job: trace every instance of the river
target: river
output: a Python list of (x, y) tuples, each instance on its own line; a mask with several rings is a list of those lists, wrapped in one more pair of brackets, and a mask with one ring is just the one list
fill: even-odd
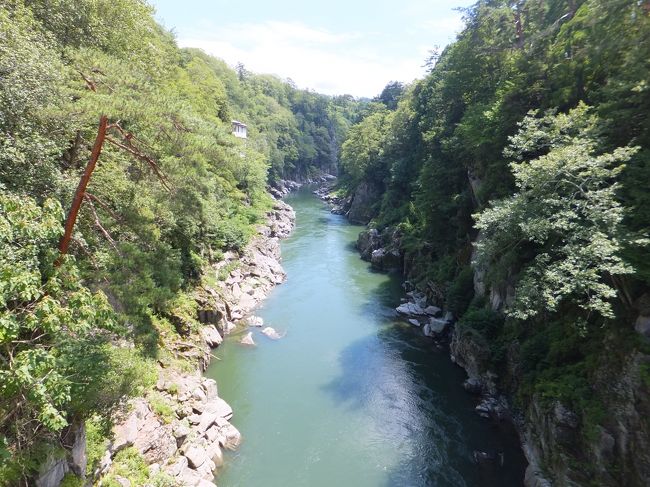
[[(236, 411), (232, 423), (242, 432), (243, 441), (239, 451), (228, 455), (216, 481), (220, 487), (305, 487), (521, 486), (526, 462), (514, 437), (474, 412), (475, 400), (461, 388), (466, 374), (449, 360), (448, 352), (439, 351), (416, 329), (395, 319), (394, 308), (403, 296), (400, 277), (372, 271), (353, 248), (361, 227), (349, 224), (344, 217), (330, 214), (324, 204), (305, 189), (285, 198), (297, 213), (297, 229), (282, 245), (283, 265), (289, 278), (271, 294), (257, 314), (286, 337), (274, 342), (254, 329), (257, 346), (249, 349), (239, 344), (237, 336), (229, 337), (215, 352), (218, 358), (205, 373), (218, 381), (219, 393)], [(487, 470), (473, 463), (473, 450), (503, 451), (506, 466)]]

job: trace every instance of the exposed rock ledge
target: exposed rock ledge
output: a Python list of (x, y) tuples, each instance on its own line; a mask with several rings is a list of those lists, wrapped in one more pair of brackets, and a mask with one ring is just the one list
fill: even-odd
[[(241, 441), (240, 432), (229, 422), (233, 415), (232, 408), (218, 396), (217, 382), (201, 376), (209, 362), (211, 349), (221, 344), (224, 335), (234, 330), (237, 323), (247, 326), (244, 319), (268, 294), (274, 286), (284, 281), (286, 276), (280, 264), (280, 239), (287, 237), (294, 227), (295, 214), (290, 206), (278, 200), (267, 216), (266, 224), (258, 228), (259, 234), (250, 242), (241, 255), (233, 252), (226, 253), (223, 260), (213, 265), (211, 272), (225, 280), (216, 280), (217, 285), (196, 290), (195, 298), (199, 305), (197, 321), (203, 324), (198, 333), (192, 333), (192, 327), (183, 323), (180, 317), (170, 317), (183, 339), (170, 344), (172, 353), (191, 360), (197, 365), (193, 374), (161, 366), (155, 392), (150, 395), (170, 406), (172, 412), (160, 417), (151, 399), (138, 398), (131, 401), (113, 429), (113, 439), (103, 457), (97, 475), (101, 477), (110, 471), (114, 456), (125, 447), (135, 447), (150, 465), (151, 474), (162, 472), (173, 478), (177, 485), (213, 487), (214, 471), (223, 464), (222, 449), (236, 449)], [(82, 473), (86, 465), (85, 432), (82, 424), (82, 438), (74, 448), (82, 451), (72, 466), (66, 459), (48, 462), (37, 482), (38, 486), (58, 486), (65, 473), (71, 469)], [(131, 485), (127, 479), (118, 479), (125, 485)]]

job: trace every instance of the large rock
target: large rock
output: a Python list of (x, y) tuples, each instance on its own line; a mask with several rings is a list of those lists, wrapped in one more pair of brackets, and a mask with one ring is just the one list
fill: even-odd
[(70, 470), (65, 459), (59, 459), (52, 457), (44, 463), (44, 464), (35, 483), (37, 487), (59, 487), (64, 476)]
[(370, 261), (373, 252), (381, 247), (381, 238), (378, 230), (373, 228), (360, 232), (357, 241), (357, 247), (363, 260)]
[(495, 397), (493, 396), (486, 396), (475, 408), (475, 410), (480, 416), (497, 420), (501, 420), (508, 419), (510, 414), (506, 399), (502, 396)]
[(383, 270), (401, 269), (401, 256), (398, 250), (388, 250), (384, 248), (380, 248), (371, 252), (371, 263), (376, 269)]
[(347, 214), (348, 219), (353, 223), (366, 224), (376, 215), (375, 205), (379, 199), (380, 194), (377, 188), (373, 185), (363, 181), (355, 190), (351, 204), (350, 209)]
[(255, 346), (255, 343), (252, 336), (252, 332), (248, 332), (240, 341), (241, 345), (251, 346)]
[(431, 318), (428, 323), (424, 324), (423, 331), (426, 336), (427, 336), (436, 338), (445, 333), (449, 324), (446, 320), (443, 320), (435, 318)]
[(274, 328), (270, 327), (266, 327), (260, 332), (269, 338), (275, 340), (282, 338), (282, 337)]
[(441, 313), (442, 310), (438, 307), (434, 306), (428, 306), (424, 308), (424, 313), (430, 316), (434, 316), (434, 317)]
[(228, 420), (233, 417), (233, 411), (231, 406), (224, 400), (222, 398), (216, 397), (209, 403), (205, 410), (208, 413), (215, 413), (219, 417)]
[(223, 339), (221, 335), (217, 329), (214, 325), (209, 325), (201, 328), (201, 334), (204, 340), (208, 346), (212, 347), (216, 347), (222, 344)]
[(399, 314), (407, 316), (423, 316), (427, 313), (418, 305), (414, 303), (408, 302), (410, 303), (405, 303), (397, 307), (396, 310)]
[(133, 444), (134, 447), (140, 451), (149, 463), (163, 462), (173, 456), (177, 449), (177, 441), (172, 432), (171, 425), (162, 425), (152, 412), (145, 420)]
[(111, 451), (115, 453), (129, 446), (133, 445), (143, 424), (144, 418), (150, 414), (149, 408), (145, 400), (140, 399), (133, 402), (133, 410), (126, 420), (114, 426), (113, 431), (113, 439)]
[(248, 325), (252, 327), (263, 327), (264, 325), (264, 319), (258, 316), (250, 316), (248, 319)]
[(236, 450), (239, 446), (241, 442), (241, 434), (231, 423), (227, 423), (219, 429), (223, 439), (220, 441), (223, 447), (230, 450)]
[(206, 452), (211, 461), (214, 463), (217, 468), (223, 466), (223, 453), (220, 446), (219, 441), (212, 441), (207, 448)]
[(86, 476), (87, 461), (86, 446), (86, 431), (85, 422), (79, 421), (72, 424), (70, 428), (69, 434), (73, 439), (72, 449), (71, 447), (69, 465), (72, 471), (78, 476), (84, 480)]
[(191, 468), (197, 469), (209, 460), (208, 455), (204, 449), (200, 447), (196, 446), (191, 446), (185, 451), (184, 456), (188, 459), (188, 463)]
[(212, 400), (218, 396), (218, 390), (216, 381), (212, 379), (207, 378), (202, 381), (202, 386), (206, 394), (207, 400)]
[(201, 475), (195, 470), (191, 468), (186, 467), (178, 474), (177, 479), (180, 485), (184, 486), (193, 487), (198, 486), (200, 482), (204, 480)]
[(184, 456), (179, 456), (173, 463), (169, 465), (164, 469), (167, 474), (173, 476), (171, 477), (176, 477), (180, 475), (184, 471), (188, 468), (188, 459)]

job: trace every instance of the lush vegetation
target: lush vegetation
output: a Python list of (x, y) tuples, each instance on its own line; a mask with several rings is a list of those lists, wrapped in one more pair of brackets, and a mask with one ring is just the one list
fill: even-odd
[[(391, 99), (391, 85), (374, 101), (383, 104), (351, 129), (342, 150), (342, 183), (351, 195), (361, 183), (373, 185), (382, 196), (374, 205), (376, 217), (371, 224), (379, 228), (397, 227), (410, 278), (460, 318), (459, 328), (485, 344), (490, 362), (524, 408), (540, 396), (551, 402), (559, 399), (579, 413), (585, 434), (603, 419), (608, 392), (593, 386), (606, 368), (621, 370), (627, 358), (648, 350), (632, 327), (639, 312), (648, 316), (647, 293), (649, 287), (647, 234), (650, 224), (650, 195), (645, 188), (650, 176), (650, 5), (647, 1), (611, 0), (570, 0), (532, 1), (482, 0), (464, 11), (466, 26), (452, 45), (429, 59), (430, 73)], [(585, 464), (576, 479), (586, 482), (592, 470)], [(513, 379), (509, 367), (517, 359), (524, 365)], [(472, 281), (472, 267), (478, 274), (477, 288)], [(490, 307), (503, 314), (498, 320)]]
[[(348, 96), (328, 97), (305, 91), (275, 77), (248, 73), (242, 65), (236, 70), (198, 50), (177, 48), (173, 36), (154, 22), (151, 8), (142, 0), (59, 0), (55, 1), (7, 0), (0, 3), (0, 418), (0, 484), (27, 484), (46, 456), (60, 448), (60, 435), (77, 422), (99, 417), (105, 419), (126, 396), (141, 393), (156, 380), (156, 360), (174, 361), (164, 345), (180, 333), (171, 318), (177, 314), (196, 324), (196, 305), (188, 295), (201, 281), (203, 269), (227, 250), (241, 251), (271, 203), (266, 186), (279, 178), (299, 179), (336, 170), (339, 142), (365, 105)], [(109, 128), (72, 235), (70, 251), (61, 258), (57, 250), (65, 216), (90, 155), (101, 115), (108, 116)], [(231, 136), (231, 119), (241, 120), (250, 127), (247, 141)], [(139, 461), (124, 451), (122, 463), (130, 468)], [(96, 430), (94, 444), (102, 445), (101, 428)]]

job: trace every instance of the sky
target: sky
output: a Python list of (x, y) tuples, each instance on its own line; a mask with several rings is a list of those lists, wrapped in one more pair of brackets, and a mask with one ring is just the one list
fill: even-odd
[(241, 61), (249, 71), (279, 75), (283, 79), (290, 78), (300, 87), (331, 95), (342, 94), (370, 97), (377, 95), (389, 81), (410, 82), (425, 75), (424, 64), (434, 46), (443, 47), (453, 40), (462, 27), (462, 13), (455, 8), (470, 6), (475, 0), (394, 0), (390, 2), (379, 0), (330, 0), (323, 2), (311, 0), (149, 0), (156, 10), (156, 19), (175, 34), (180, 47), (198, 47), (234, 66)]

